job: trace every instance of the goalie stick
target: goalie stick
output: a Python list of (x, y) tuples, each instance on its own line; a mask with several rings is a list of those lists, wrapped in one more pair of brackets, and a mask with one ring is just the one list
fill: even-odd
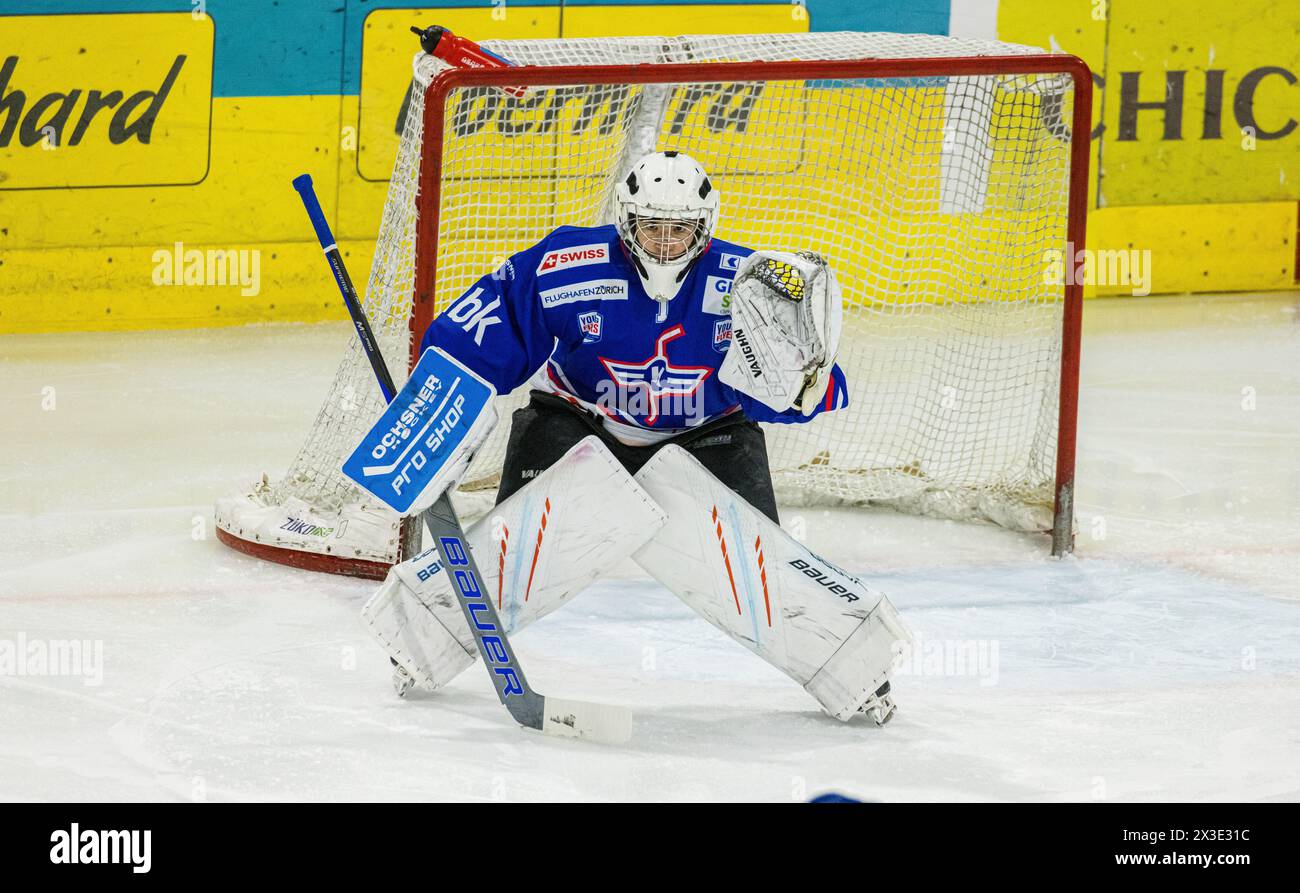
[[(622, 707), (547, 697), (531, 689), (489, 597), (466, 536), (450, 500), (449, 492), (445, 490), (434, 504), (420, 515), (431, 533), (444, 567), (455, 581), (454, 590), (500, 700), (518, 724), (552, 735), (618, 743), (630, 738), (631, 712)], [(311, 175), (303, 174), (293, 180), (293, 186), (299, 193), (354, 324), (361, 345), (370, 362), (386, 402), (391, 402), (398, 391), (375, 341), (373, 333), (312, 186)]]

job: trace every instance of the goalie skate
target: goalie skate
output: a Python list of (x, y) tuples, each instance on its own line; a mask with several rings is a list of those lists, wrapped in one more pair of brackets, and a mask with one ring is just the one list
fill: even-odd
[(892, 696), (890, 681), (886, 681), (871, 695), (858, 711), (870, 717), (879, 727), (890, 721), (898, 708)]

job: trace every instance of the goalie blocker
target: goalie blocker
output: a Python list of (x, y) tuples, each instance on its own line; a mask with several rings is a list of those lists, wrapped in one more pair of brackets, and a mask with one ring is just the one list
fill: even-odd
[(446, 352), (432, 347), (424, 352), (408, 380), (341, 468), (345, 475), (400, 514), (413, 516), (432, 506), (443, 493), (460, 481), (475, 453), (497, 422), (493, 386)]

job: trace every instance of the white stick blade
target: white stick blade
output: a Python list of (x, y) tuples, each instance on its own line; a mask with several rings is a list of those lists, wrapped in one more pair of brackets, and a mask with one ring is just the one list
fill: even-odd
[(611, 744), (617, 744), (627, 742), (631, 735), (632, 715), (630, 710), (624, 707), (545, 697), (542, 733), (556, 736), (577, 738)]

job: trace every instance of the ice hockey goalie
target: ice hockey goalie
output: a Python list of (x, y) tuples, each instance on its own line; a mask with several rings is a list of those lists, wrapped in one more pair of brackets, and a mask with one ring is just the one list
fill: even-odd
[[(609, 563), (629, 556), (711, 622), (795, 679), (831, 714), (843, 719), (864, 711), (883, 724), (894, 711), (887, 678), (895, 644), (907, 635), (887, 598), (807, 550), (780, 528), (761, 422), (802, 424), (847, 405), (847, 382), (835, 359), (841, 323), (840, 291), (828, 262), (812, 251), (760, 251), (714, 238), (720, 196), (699, 162), (670, 150), (640, 158), (617, 189), (617, 221), (604, 227), (560, 227), (480, 279), (429, 325), (420, 348), (437, 347), (458, 359), (505, 394), (529, 382), (529, 404), (513, 413), (497, 502), (499, 511), (531, 543), (531, 525), (549, 524), (545, 536), (558, 543), (598, 516), (617, 526), (612, 487), (648, 520), (601, 555)], [(394, 570), (367, 610), (367, 621), (401, 667), (399, 676), (435, 689), (472, 662), (464, 620), (447, 608), (442, 581), (425, 554)], [(554, 564), (562, 579), (507, 580), (504, 561), (493, 584), (502, 591), (502, 614), (521, 626), (577, 593), (575, 568)], [(576, 461), (596, 469), (605, 489), (574, 486)], [(507, 602), (529, 586), (528, 609), (510, 612)], [(543, 517), (525, 506), (565, 506)]]

